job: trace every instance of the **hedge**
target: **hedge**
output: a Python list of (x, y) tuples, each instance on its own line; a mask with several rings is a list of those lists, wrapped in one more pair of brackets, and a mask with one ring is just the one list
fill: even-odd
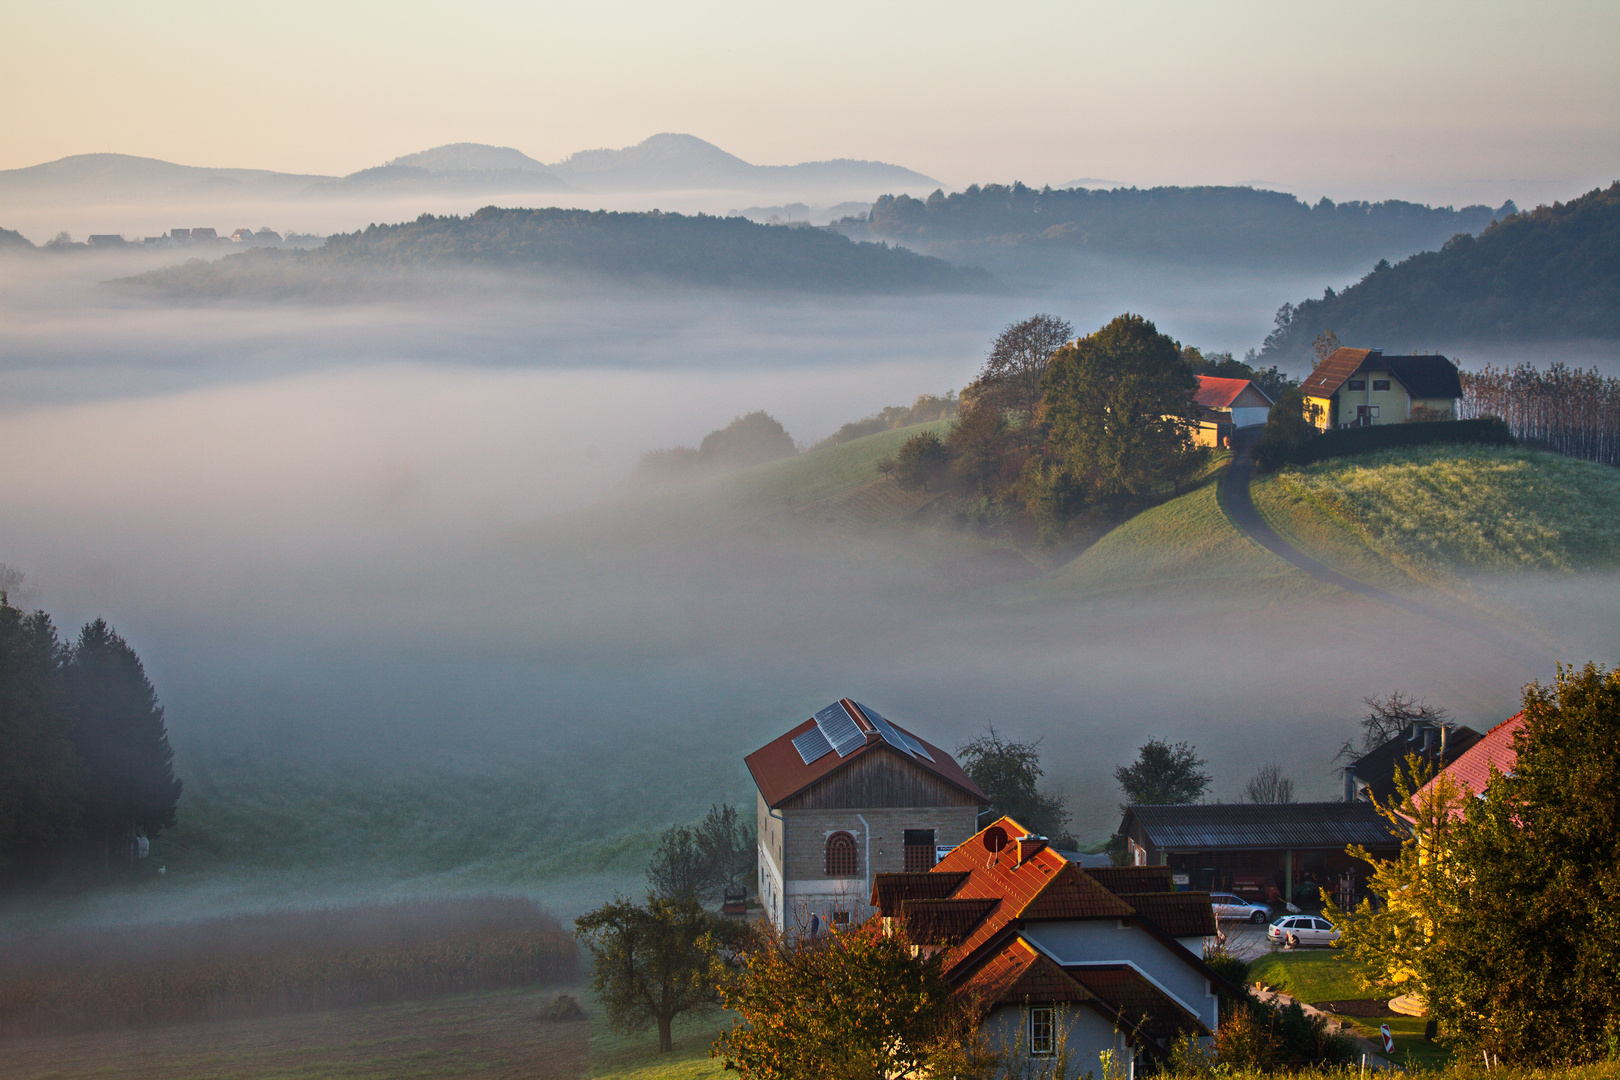
[(1322, 460), (1415, 445), (1455, 444), (1515, 445), (1516, 441), (1504, 420), (1493, 416), (1474, 419), (1390, 424), (1329, 430), (1296, 447), (1268, 446), (1264, 455), (1271, 467), (1281, 464), (1307, 465)]

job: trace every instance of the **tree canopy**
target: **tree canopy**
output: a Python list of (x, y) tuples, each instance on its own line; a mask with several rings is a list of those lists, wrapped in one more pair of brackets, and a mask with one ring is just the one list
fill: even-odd
[(1202, 796), (1212, 778), (1202, 770), (1206, 763), (1189, 742), (1171, 743), (1154, 737), (1140, 747), (1138, 757), (1133, 763), (1116, 767), (1115, 776), (1125, 796), (1126, 805), (1171, 805), (1193, 803)]
[(1041, 416), (1050, 429), (1048, 445), (1052, 458), (1089, 504), (1117, 510), (1150, 496), (1159, 485), (1187, 478), (1206, 458), (1190, 439), (1192, 400), (1198, 385), (1176, 341), (1160, 333), (1151, 321), (1128, 313), (1055, 353), (1046, 376)]
[(1048, 836), (1061, 845), (1072, 845), (1074, 841), (1068, 830), (1070, 815), (1063, 796), (1054, 792), (1037, 790), (1043, 771), (1039, 763), (1039, 742), (1020, 742), (1004, 737), (989, 725), (984, 734), (956, 748), (958, 759), (967, 775), (991, 798), (991, 813), (1010, 816), (1037, 834)]
[(1073, 327), (1068, 321), (1053, 315), (1041, 313), (1008, 325), (996, 338), (980, 374), (970, 388), (974, 398), (1018, 414), (1026, 420), (1032, 419), (1043, 394), (1043, 381), (1053, 354), (1074, 336)]

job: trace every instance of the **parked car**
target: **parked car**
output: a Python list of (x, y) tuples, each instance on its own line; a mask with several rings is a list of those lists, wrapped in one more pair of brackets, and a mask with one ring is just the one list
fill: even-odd
[(1313, 915), (1284, 915), (1273, 920), (1267, 931), (1268, 938), (1275, 943), (1282, 943), (1290, 933), (1295, 935), (1300, 945), (1330, 945), (1340, 937), (1340, 931), (1327, 919)]
[(1258, 925), (1266, 923), (1272, 916), (1271, 908), (1263, 904), (1250, 901), (1230, 893), (1211, 893), (1210, 897), (1214, 914), (1217, 920), (1239, 920), (1252, 922)]

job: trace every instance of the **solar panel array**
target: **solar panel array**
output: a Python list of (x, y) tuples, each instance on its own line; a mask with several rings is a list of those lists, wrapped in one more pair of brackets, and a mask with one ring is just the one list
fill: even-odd
[(857, 703), (863, 713), (886, 742), (910, 756), (920, 756), (931, 762), (935, 761), (919, 742), (896, 729), (888, 720), (866, 705)]
[(821, 729), (817, 727), (808, 730), (791, 741), (806, 765), (811, 764), (833, 750), (833, 746), (822, 733)]
[(814, 718), (818, 728), (841, 758), (847, 756), (865, 744), (865, 735), (839, 702), (834, 704), (815, 714)]

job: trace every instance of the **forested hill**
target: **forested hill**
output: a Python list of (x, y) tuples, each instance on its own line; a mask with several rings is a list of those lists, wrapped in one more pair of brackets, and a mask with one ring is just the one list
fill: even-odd
[(882, 243), (858, 243), (826, 229), (758, 224), (745, 219), (648, 212), (629, 213), (564, 209), (507, 209), (487, 207), (467, 217), (425, 215), (408, 224), (374, 225), (356, 233), (335, 235), (313, 252), (257, 249), (210, 263), (197, 261), (124, 279), (121, 283), (145, 287), (173, 297), (320, 298), (365, 290), (372, 281), (398, 281), (416, 271), (468, 266), (532, 274), (586, 275), (615, 281), (704, 287), (822, 292), (912, 293), (970, 291), (990, 286), (989, 275)]
[(1325, 198), (1313, 206), (1286, 193), (1243, 187), (1185, 187), (1037, 190), (1020, 184), (975, 186), (948, 196), (936, 190), (925, 202), (905, 195), (879, 197), (868, 218), (871, 234), (914, 242), (1007, 242), (1110, 254), (1218, 261), (1259, 260), (1269, 264), (1359, 261), (1435, 246), (1460, 231), (1477, 232), (1514, 209), (1510, 202), (1496, 211), (1481, 205), (1456, 210), (1398, 201), (1334, 203)]
[(1284, 305), (1260, 355), (1265, 361), (1283, 363), (1309, 357), (1316, 337), (1330, 328), (1342, 342), (1398, 350), (1455, 348), (1456, 344), (1601, 339), (1620, 339), (1620, 181), (1571, 201), (1516, 214), (1498, 222), (1476, 237), (1456, 235), (1439, 250), (1419, 253), (1393, 266), (1383, 261), (1358, 283), (1335, 295), (1330, 289), (1319, 299)]

